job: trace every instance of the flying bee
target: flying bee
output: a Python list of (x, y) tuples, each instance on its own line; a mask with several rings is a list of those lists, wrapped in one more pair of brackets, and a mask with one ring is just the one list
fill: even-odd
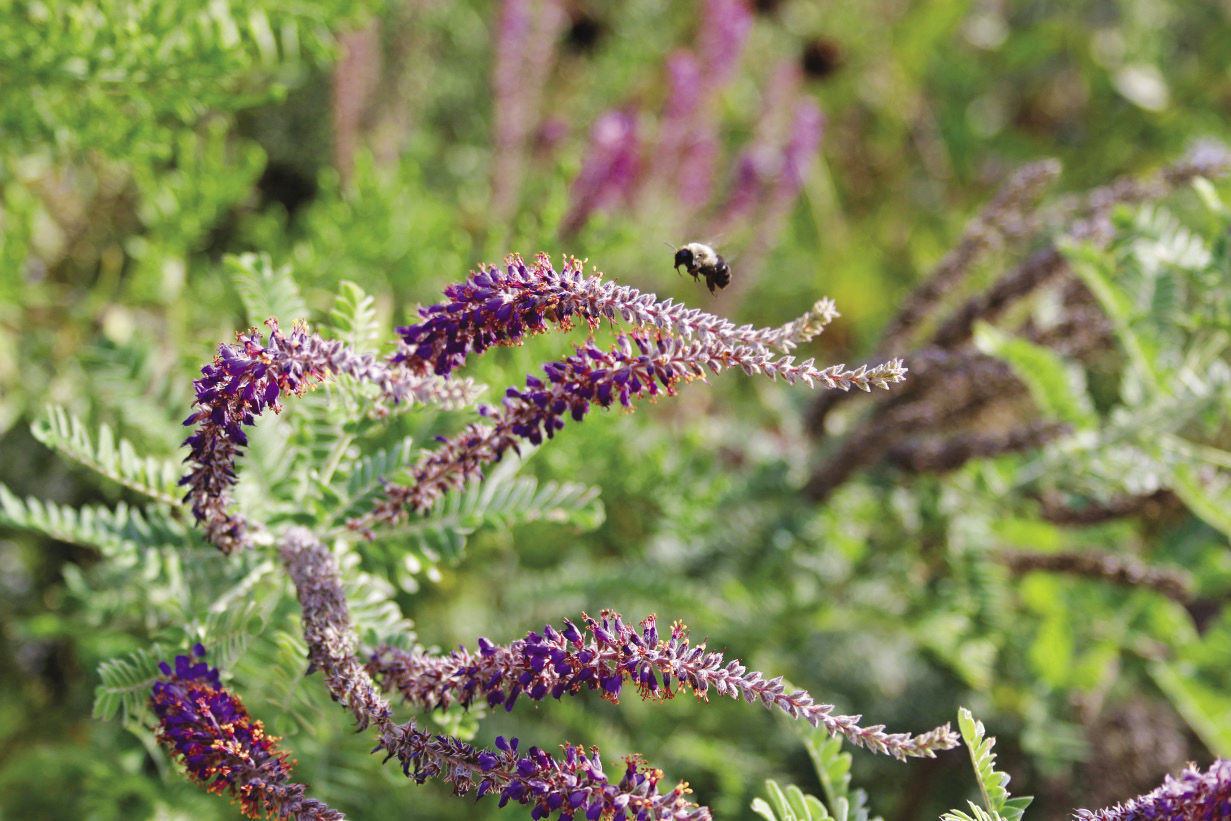
[(703, 277), (711, 294), (715, 293), (716, 288), (720, 289), (725, 287), (731, 282), (731, 272), (728, 263), (711, 247), (703, 243), (691, 242), (675, 250), (674, 263), (677, 272), (682, 265), (695, 280)]

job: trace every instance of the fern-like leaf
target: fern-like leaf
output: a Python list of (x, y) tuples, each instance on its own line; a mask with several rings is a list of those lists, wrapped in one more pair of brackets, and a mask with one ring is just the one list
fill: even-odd
[(880, 821), (879, 817), (871, 820), (867, 793), (861, 789), (850, 789), (853, 758), (850, 753), (844, 751), (842, 738), (820, 733), (813, 733), (805, 738), (805, 745), (826, 795), (828, 805), (835, 821)]
[[(243, 654), (252, 637), (261, 631), (268, 606), (260, 602), (250, 602), (245, 605), (209, 614), (204, 621), (166, 631), (164, 641), (100, 663), (98, 670), (100, 683), (96, 686), (93, 716), (107, 720), (122, 712), (124, 722), (145, 716), (152, 686), (160, 674), (158, 664), (185, 652), (195, 643), (202, 644), (212, 665), (222, 670), (230, 669)], [(270, 601), (276, 602), (277, 596), (270, 596)]]
[(966, 708), (959, 708), (959, 726), (962, 737), (969, 751), (985, 806), (981, 807), (970, 801), (971, 815), (959, 810), (948, 811), (941, 816), (942, 821), (1019, 821), (1033, 799), (1029, 797), (1011, 798), (1007, 788), (1010, 780), (1009, 774), (995, 770), (996, 756), (993, 752), (995, 737), (986, 737), (984, 725), (973, 717), (972, 713)]
[(156, 331), (148, 334), (138, 334), (124, 343), (101, 340), (82, 351), (79, 363), (89, 382), (78, 390), (79, 395), (90, 395), (99, 406), (117, 411), (115, 418), (122, 431), (142, 445), (161, 448), (174, 443), (181, 432), (182, 413), (192, 402), (191, 382), (183, 378), (178, 357)]
[(1082, 429), (1097, 426), (1098, 418), (1087, 390), (1084, 372), (1079, 368), (1064, 361), (1054, 351), (1021, 338), (1011, 336), (986, 323), (980, 323), (975, 326), (974, 342), (984, 353), (1004, 359), (1028, 388), (1035, 403), (1044, 414)]
[(805, 736), (805, 745), (826, 795), (825, 802), (793, 785), (783, 788), (771, 780), (765, 781), (767, 799), (757, 798), (752, 805), (753, 811), (770, 821), (882, 821), (878, 818), (870, 820), (866, 791), (850, 789), (852, 756), (843, 750), (842, 738), (831, 738), (825, 734), (814, 733)]
[(107, 721), (121, 712), (124, 722), (137, 719), (145, 714), (152, 686), (160, 674), (158, 664), (168, 658), (168, 651), (158, 644), (145, 648), (141, 648), (126, 655), (101, 662), (98, 668), (100, 683), (96, 686), (93, 716)]
[[(187, 635), (206, 646), (212, 665), (221, 669), (229, 669), (241, 657), (252, 636), (260, 632), (264, 624), (264, 618), (270, 608), (266, 602), (250, 600), (243, 604), (223, 610), (210, 612), (202, 623), (190, 625), (186, 630)], [(270, 596), (269, 602), (277, 598)]]
[(807, 794), (794, 785), (789, 785), (784, 789), (772, 780), (766, 780), (765, 789), (769, 799), (755, 798), (751, 806), (753, 811), (768, 821), (835, 821), (834, 816), (830, 815), (823, 804), (813, 795)]
[(141, 494), (174, 507), (181, 507), (179, 481), (181, 467), (171, 460), (140, 456), (134, 446), (124, 438), (117, 439), (108, 425), (102, 425), (94, 438), (83, 422), (60, 406), (48, 406), (45, 417), (31, 426), (32, 435), (46, 446), (78, 462), (123, 486)]
[(1104, 312), (1111, 321), (1117, 336), (1135, 371), (1156, 391), (1162, 390), (1156, 340), (1136, 326), (1137, 312), (1130, 297), (1116, 282), (1114, 263), (1107, 254), (1088, 246), (1071, 245), (1064, 248), (1076, 273), (1097, 299)]
[(31, 497), (20, 498), (4, 485), (0, 485), (0, 523), (40, 533), (54, 539), (94, 548), (113, 558), (131, 554), (141, 549), (200, 542), (200, 538), (182, 523), (156, 510), (142, 511), (121, 503), (114, 508), (94, 506), (69, 507)]
[[(1160, 206), (1146, 206), (1139, 211), (1134, 221), (1134, 236), (1131, 247), (1134, 256), (1144, 263), (1145, 273), (1152, 278), (1171, 279), (1169, 268), (1173, 267), (1188, 271), (1199, 271), (1211, 263), (1211, 253), (1205, 241), (1199, 236), (1188, 230), (1172, 212)], [(1155, 302), (1152, 294), (1142, 294), (1151, 297), (1149, 303)]]
[(238, 504), (247, 516), (273, 522), (279, 514), (304, 511), (309, 489), (308, 471), (303, 467), (311, 461), (297, 431), (302, 416), (311, 414), (322, 404), (320, 394), (311, 394), (296, 404), (293, 414), (269, 415), (259, 419), (249, 435), (249, 443), (234, 492)]
[(354, 349), (364, 351), (371, 349), (381, 334), (381, 327), (374, 306), (375, 299), (354, 283), (345, 280), (339, 283), (339, 290), (331, 314), (335, 338), (341, 339)]
[(343, 587), (351, 612), (352, 622), (364, 643), (372, 646), (392, 641), (403, 642), (413, 638), (413, 623), (405, 617), (395, 600), (398, 591), (388, 581), (359, 569), (359, 557), (352, 552), (340, 558), (343, 577)]
[(539, 520), (570, 524), (583, 529), (592, 529), (602, 523), (605, 514), (596, 488), (574, 483), (539, 482), (529, 477), (513, 477), (495, 472), (484, 483), (468, 485), (463, 491), (451, 493), (429, 513), (398, 527), (387, 535), (394, 538), (408, 539), (430, 560), (457, 561), (468, 537), (483, 527), (507, 527)]
[(288, 265), (275, 269), (269, 256), (248, 253), (237, 256), (228, 256), (224, 262), (244, 305), (248, 324), (258, 327), (272, 316), (287, 324), (296, 319), (307, 319), (308, 310)]
[[(393, 447), (382, 449), (351, 463), (344, 473), (341, 467), (335, 474), (335, 486), (338, 496), (334, 521), (339, 524), (363, 512), (380, 491), (382, 482), (410, 463), (413, 449), (411, 437), (406, 437)], [(338, 488), (338, 479), (345, 478), (344, 487)]]

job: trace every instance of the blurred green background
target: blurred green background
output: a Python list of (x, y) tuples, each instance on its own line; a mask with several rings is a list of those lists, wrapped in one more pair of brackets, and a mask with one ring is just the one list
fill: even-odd
[[(15, 493), (72, 505), (135, 500), (43, 446), (28, 430), (50, 402), (152, 454), (176, 458), (196, 369), (251, 319), (229, 255), (257, 252), (292, 273), (312, 322), (325, 320), (344, 279), (372, 294), (380, 321), (399, 325), (474, 267), (513, 252), (581, 256), (615, 280), (762, 326), (784, 323), (827, 294), (843, 316), (804, 351), (822, 362), (863, 362), (886, 320), (1015, 167), (1049, 156), (1064, 162), (1060, 191), (1079, 191), (1176, 159), (1195, 138), (1226, 138), (1231, 96), (1231, 4), (1180, 0), (755, 2), (747, 46), (708, 116), (720, 144), (711, 204), (688, 204), (651, 179), (636, 202), (599, 210), (571, 237), (559, 233), (595, 118), (614, 108), (640, 111), (648, 135), (668, 96), (666, 58), (706, 29), (706, 3), (568, 1), (550, 41), (514, 44), (546, 64), (510, 205), (491, 202), (498, 138), (492, 90), (502, 54), (501, 6), (493, 2), (191, 2), (11, 2), (0, 12), (0, 481)], [(577, 482), (600, 491), (573, 519), (479, 528), (454, 557), (431, 553), (408, 569), (395, 543), (363, 555), (427, 647), (510, 639), (583, 610), (683, 620), (711, 645), (891, 730), (926, 730), (968, 704), (996, 736), (1016, 791), (1039, 796), (1030, 816), (1055, 817), (1075, 806), (1099, 806), (1151, 786), (1184, 761), (1231, 755), (1231, 625), (1217, 607), (1199, 632), (1190, 611), (1154, 593), (1049, 575), (1015, 576), (986, 556), (992, 548), (1105, 548), (1189, 568), (1199, 594), (1215, 602), (1231, 587), (1226, 535), (1183, 505), (1078, 530), (1057, 525), (1008, 492), (1023, 472), (1066, 469), (1062, 454), (1010, 455), (939, 477), (871, 470), (817, 505), (800, 491), (828, 444), (807, 426), (810, 392), (727, 374), (632, 415), (595, 413), (538, 451), (521, 469), (541, 481)], [(0, 531), (0, 812), (11, 818), (230, 818), (237, 809), (186, 784), (140, 725), (90, 717), (101, 661), (140, 648), (193, 613), (158, 595), (166, 569), (118, 565), (90, 547), (12, 526)], [(820, 789), (790, 723), (755, 706), (679, 699), (659, 705), (582, 697), (482, 719), (477, 739), (513, 733), (549, 749), (564, 741), (600, 744), (608, 758), (640, 752), (726, 818), (742, 818), (765, 777)], [(296, 658), (295, 624), (270, 622), (231, 674), (253, 713), (284, 737), (313, 793), (354, 817), (461, 818), (511, 815), (380, 768), (314, 677), (288, 685), (268, 657)], [(776, 65), (797, 67), (801, 98), (816, 100), (829, 118), (821, 150), (780, 226), (752, 218), (720, 237), (695, 236), (732, 183), (739, 150), (755, 140)], [(885, 820), (929, 818), (971, 796), (974, 783), (961, 753), (905, 765), (856, 752), (855, 777)], [(671, 270), (666, 242), (713, 241), (732, 263), (739, 291), (716, 299)], [(467, 372), (499, 392), (569, 345), (561, 337), (486, 356)], [(1175, 206), (1213, 250), (1211, 301), (1227, 298), (1225, 226), (1187, 198)], [(420, 441), (457, 428), (466, 414), (425, 414), (400, 423)], [(851, 429), (867, 405), (859, 398), (833, 430)], [(994, 261), (975, 272), (980, 287), (1005, 268)], [(199, 550), (188, 562), (223, 561)]]

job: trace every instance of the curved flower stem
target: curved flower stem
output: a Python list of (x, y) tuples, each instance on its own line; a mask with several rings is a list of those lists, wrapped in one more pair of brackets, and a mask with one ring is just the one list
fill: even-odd
[[(583, 275), (581, 262), (571, 259), (558, 274), (542, 254), (530, 268), (514, 255), (506, 261), (506, 270), (484, 270), (445, 291), (452, 301), (421, 310), (426, 322), (403, 328), (398, 350), (389, 359), (356, 351), (337, 340), (326, 341), (299, 322), (285, 335), (271, 318), (268, 341), (254, 330), (238, 336), (237, 344), (220, 346), (218, 355), (195, 382), (195, 410), (183, 423), (196, 429), (183, 443), (191, 448), (189, 473), (181, 481), (207, 540), (229, 554), (253, 545), (249, 522), (233, 510), (230, 492), (238, 479), (234, 467), (248, 441), (245, 431), (265, 410), (281, 411), (281, 398), (300, 395), (333, 375), (346, 375), (377, 388), (376, 411), (386, 413), (385, 403), (429, 402), (454, 407), (472, 402), (476, 394), (471, 382), (446, 378), (470, 354), (494, 345), (519, 344), (524, 334), (544, 332), (551, 321), (565, 328), (579, 316), (594, 328), (601, 319), (621, 320), (670, 335), (676, 351), (687, 341), (696, 356), (708, 352), (706, 364), (715, 372), (736, 363), (747, 371), (845, 388), (897, 381), (903, 371), (815, 369), (810, 360), (796, 367), (792, 358), (771, 360), (769, 347), (787, 351), (815, 336), (838, 315), (831, 300), (821, 299), (797, 319), (773, 330), (735, 325), (728, 320), (629, 288)], [(697, 368), (679, 371), (677, 382), (695, 378), (704, 372)], [(432, 501), (452, 483), (441, 486), (425, 485)], [(515, 442), (498, 443), (498, 456)], [(336, 466), (331, 459), (326, 475)]]
[(655, 615), (643, 620), (639, 631), (611, 610), (602, 612), (601, 621), (584, 614), (581, 628), (567, 619), (562, 630), (548, 626), (504, 647), (480, 637), (477, 654), (461, 648), (441, 657), (382, 646), (374, 654), (367, 668), (387, 690), (396, 689), (406, 701), (424, 709), (446, 708), (455, 703), (467, 707), (482, 698), (490, 706), (504, 705), (507, 712), (522, 695), (534, 701), (592, 690), (600, 691), (604, 698), (616, 702), (625, 682), (632, 683), (644, 699), (665, 700), (686, 688), (705, 701), (711, 691), (777, 709), (866, 748), (904, 760), (909, 757), (934, 757), (936, 751), (957, 747), (958, 737), (947, 724), (915, 737), (905, 733), (885, 733), (882, 726), (860, 727), (860, 716), (833, 715), (834, 706), (816, 703), (803, 689), (788, 693), (781, 677), (766, 679), (760, 672), (750, 672), (737, 660), (726, 661), (720, 652), (707, 651), (705, 644), (690, 645), (687, 628), (680, 622), (673, 623), (668, 636), (660, 638)]
[(533, 807), (532, 818), (542, 818), (555, 814), (567, 821), (580, 812), (590, 821), (606, 816), (687, 821), (710, 819), (709, 810), (684, 798), (691, 790), (682, 782), (666, 793), (658, 792), (663, 772), (648, 767), (634, 756), (627, 759), (619, 782), (608, 782), (597, 750), (564, 745), (561, 760), (534, 746), (519, 755), (517, 739), (497, 738), (496, 751), (480, 749), (453, 737), (426, 733), (410, 722), (395, 724), (390, 706), (355, 655), (355, 638), (341, 584), (339, 566), (330, 552), (304, 528), (292, 528), (285, 537), (280, 553), (294, 584), (301, 605), (304, 634), (313, 668), (320, 670), (333, 697), (350, 710), (361, 730), (374, 724), (380, 738), (374, 751), (384, 749), (387, 758), (397, 757), (407, 775), (419, 782), (436, 776), (450, 783), (459, 796), (475, 788), (479, 796), (499, 790), (501, 806), (511, 800)]
[(369, 513), (350, 522), (350, 526), (370, 536), (376, 524), (397, 524), (409, 509), (425, 513), (448, 490), (460, 488), (473, 479), (481, 478), (483, 466), (500, 460), (508, 449), (517, 450), (523, 440), (537, 445), (563, 427), (566, 412), (579, 422), (594, 404), (608, 408), (616, 402), (630, 408), (634, 399), (675, 394), (678, 385), (735, 367), (747, 373), (843, 390), (881, 388), (904, 379), (906, 370), (898, 359), (880, 365), (848, 370), (842, 364), (819, 369), (811, 358), (797, 365), (791, 355), (775, 359), (765, 347), (662, 336), (633, 333), (620, 335), (610, 350), (600, 350), (592, 341), (578, 347), (574, 356), (544, 366), (547, 382), (532, 376), (526, 379), (526, 389), (509, 388), (500, 409), (480, 409), (491, 423), (472, 425), (435, 451), (425, 454), (412, 472), (415, 482), (409, 485), (387, 484), (384, 498)]
[(757, 328), (751, 325), (737, 326), (725, 318), (610, 281), (603, 281), (599, 273), (586, 277), (583, 260), (568, 257), (558, 273), (547, 255), (539, 253), (531, 265), (515, 254), (506, 258), (504, 267), (487, 267), (443, 291), (448, 301), (419, 309), (424, 322), (397, 329), (404, 345), (394, 360), (415, 373), (447, 375), (464, 364), (470, 353), (480, 353), (490, 346), (520, 345), (526, 337), (546, 332), (552, 323), (565, 330), (580, 320), (595, 329), (602, 320), (627, 323), (633, 329), (651, 329), (711, 344), (740, 345), (778, 349), (786, 353), (819, 334), (838, 314), (831, 299), (818, 300), (803, 316), (778, 328)]
[(194, 514), (203, 527), (206, 539), (228, 555), (251, 545), (249, 525), (242, 516), (231, 511), (230, 490), (238, 480), (234, 466), (247, 442), (245, 430), (266, 410), (282, 411), (281, 398), (300, 395), (333, 375), (342, 374), (377, 387), (378, 401), (396, 404), (427, 401), (454, 407), (472, 401), (476, 393), (470, 382), (415, 375), (391, 366), (373, 353), (359, 353), (338, 340), (327, 341), (298, 322), (287, 335), (280, 330), (276, 317), (266, 321), (270, 331), (267, 342), (255, 330), (238, 335), (237, 345), (221, 345), (216, 360), (202, 368), (202, 377), (194, 381), (196, 408), (183, 423), (196, 429), (184, 442), (191, 450), (187, 460), (191, 471), (179, 482), (188, 488), (185, 501), (191, 501)]

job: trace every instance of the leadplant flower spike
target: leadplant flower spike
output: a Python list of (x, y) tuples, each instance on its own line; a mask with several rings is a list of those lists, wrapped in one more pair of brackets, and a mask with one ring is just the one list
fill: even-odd
[(609, 407), (616, 403), (628, 408), (639, 398), (675, 395), (680, 385), (736, 366), (748, 373), (843, 390), (885, 387), (904, 378), (906, 370), (898, 359), (873, 368), (845, 369), (842, 364), (818, 369), (812, 359), (796, 364), (793, 356), (774, 357), (762, 346), (733, 345), (634, 332), (618, 336), (615, 344), (605, 351), (592, 342), (577, 347), (575, 355), (543, 366), (546, 379), (528, 376), (525, 388), (508, 388), (501, 408), (482, 407), (479, 412), (490, 420), (490, 424), (474, 424), (423, 458), (413, 471), (415, 482), (410, 485), (386, 484), (386, 499), (376, 505), (372, 512), (350, 524), (369, 533), (375, 523), (395, 524), (403, 518), (407, 509), (426, 513), (446, 491), (463, 487), (471, 480), (481, 479), (483, 466), (499, 461), (509, 449), (517, 451), (522, 442), (538, 445), (564, 427), (566, 415), (579, 422), (594, 405)]
[(383, 645), (373, 656), (367, 668), (387, 691), (396, 689), (407, 702), (424, 709), (447, 708), (455, 703), (467, 708), (479, 700), (510, 711), (520, 696), (539, 701), (589, 690), (600, 692), (605, 699), (616, 702), (626, 683), (632, 685), (643, 699), (666, 700), (685, 688), (704, 702), (711, 692), (777, 709), (866, 748), (898, 758), (934, 756), (936, 751), (956, 747), (959, 737), (946, 724), (920, 736), (883, 732), (883, 726), (859, 727), (860, 716), (833, 715), (834, 706), (816, 703), (803, 689), (788, 692), (780, 677), (767, 679), (761, 673), (748, 671), (738, 660), (726, 661), (720, 652), (708, 651), (704, 642), (691, 646), (686, 626), (676, 621), (666, 636), (660, 636), (655, 615), (641, 621), (639, 630), (612, 611), (603, 611), (599, 620), (584, 614), (580, 626), (566, 619), (561, 630), (548, 626), (504, 647), (480, 637), (476, 654), (463, 647), (445, 656), (412, 653)]
[(191, 449), (185, 460), (192, 466), (180, 483), (188, 488), (186, 496), (209, 541), (228, 554), (250, 545), (246, 519), (230, 511), (230, 488), (236, 483), (235, 462), (248, 440), (244, 431), (266, 410), (282, 411), (281, 397), (300, 395), (335, 374), (343, 374), (377, 387), (377, 411), (387, 413), (386, 401), (395, 405), (432, 402), (448, 407), (464, 406), (475, 399), (475, 388), (469, 381), (417, 376), (392, 366), (370, 353), (358, 353), (338, 340), (326, 341), (302, 323), (295, 323), (289, 335), (283, 333), (276, 318), (270, 318), (268, 340), (254, 330), (239, 334), (235, 345), (222, 344), (214, 361), (202, 368), (202, 377), (194, 381), (196, 409), (183, 423), (196, 429), (183, 443)]
[(449, 736), (423, 732), (411, 721), (399, 725), (392, 720), (392, 709), (355, 655), (356, 644), (336, 559), (307, 530), (291, 529), (280, 552), (297, 592), (310, 662), (322, 672), (333, 697), (351, 711), (360, 729), (374, 725), (380, 738), (373, 752), (384, 751), (387, 760), (397, 757), (406, 775), (421, 783), (431, 777), (449, 781), (456, 793), (500, 794), (500, 807), (511, 801), (532, 807), (531, 818), (557, 817), (563, 821), (578, 819), (702, 821), (711, 817), (709, 810), (686, 799), (690, 791), (684, 782), (664, 793), (659, 791), (663, 773), (630, 756), (618, 781), (609, 782), (597, 749), (563, 745), (560, 759), (533, 745), (520, 753), (518, 740), (496, 739), (496, 750), (484, 750)]
[(345, 817), (321, 802), (304, 796), (305, 786), (290, 781), (292, 767), (286, 752), (277, 749), (278, 738), (268, 735), (260, 721), (252, 719), (241, 701), (221, 684), (219, 672), (204, 661), (205, 649), (198, 643), (191, 654), (177, 656), (173, 665), (163, 661), (160, 666), (163, 677), (154, 683), (150, 704), (158, 720), (157, 739), (184, 768), (189, 779), (213, 794), (228, 794), (237, 799), (244, 816), (333, 821)]
[(1113, 807), (1094, 811), (1084, 809), (1076, 811), (1072, 817), (1078, 821), (1216, 821), (1231, 818), (1231, 759), (1217, 759), (1206, 771), (1200, 771), (1191, 763), (1178, 777), (1168, 775), (1160, 786), (1151, 792), (1128, 800)]
[(370, 537), (375, 525), (397, 523), (410, 511), (427, 512), (445, 492), (482, 477), (482, 470), (525, 442), (538, 444), (563, 426), (566, 413), (579, 422), (592, 406), (631, 405), (634, 399), (674, 394), (681, 384), (734, 367), (756, 374), (840, 390), (884, 388), (906, 377), (900, 359), (849, 370), (842, 365), (818, 368), (811, 358), (799, 363), (788, 353), (820, 333), (838, 314), (831, 299), (818, 300), (804, 315), (775, 329), (738, 326), (718, 316), (584, 274), (583, 262), (569, 257), (558, 273), (542, 253), (531, 266), (512, 254), (501, 268), (487, 267), (444, 291), (449, 301), (421, 309), (422, 323), (398, 329), (397, 349), (386, 358), (323, 339), (299, 322), (285, 335), (271, 318), (268, 339), (253, 330), (239, 335), (236, 345), (224, 345), (196, 382), (196, 409), (184, 422), (196, 430), (186, 439), (190, 472), (181, 481), (207, 539), (227, 554), (252, 546), (252, 526), (232, 508), (231, 489), (237, 481), (236, 462), (247, 442), (246, 431), (265, 410), (281, 411), (283, 398), (299, 395), (339, 373), (375, 387), (374, 413), (387, 413), (389, 407), (424, 401), (456, 408), (474, 400), (474, 385), (451, 375), (471, 355), (496, 345), (516, 345), (554, 325), (563, 331), (579, 321), (596, 331), (602, 321), (628, 327), (606, 351), (591, 340), (575, 349), (577, 354), (544, 366), (546, 381), (529, 375), (525, 388), (509, 388), (500, 408), (479, 408), (487, 423), (473, 424), (421, 458), (413, 471), (414, 485), (386, 485), (386, 497), (371, 512), (349, 524)]
[(544, 364), (545, 380), (529, 375), (525, 388), (509, 388), (500, 408), (480, 408), (489, 423), (473, 425), (422, 458), (413, 471), (413, 485), (386, 485), (386, 499), (350, 525), (370, 535), (376, 524), (396, 524), (411, 510), (425, 513), (447, 492), (482, 476), (482, 469), (525, 442), (537, 445), (563, 427), (566, 414), (579, 422), (594, 404), (607, 408), (616, 402), (628, 408), (638, 398), (674, 395), (679, 385), (736, 366), (749, 373), (842, 390), (884, 388), (906, 376), (900, 360), (848, 371), (842, 364), (819, 369), (811, 358), (797, 365), (793, 356), (774, 357), (771, 348), (787, 352), (815, 336), (838, 315), (831, 300), (821, 299), (798, 319), (772, 330), (738, 325), (716, 316), (584, 274), (583, 262), (570, 258), (558, 273), (547, 256), (540, 254), (532, 266), (513, 254), (502, 268), (486, 268), (444, 291), (451, 301), (420, 309), (424, 322), (399, 329), (403, 345), (393, 360), (419, 374), (449, 375), (468, 358), (494, 345), (518, 345), (526, 336), (545, 332), (551, 322), (564, 329), (580, 321), (594, 331), (602, 320), (634, 326), (605, 351), (591, 339), (562, 361)]
[(590, 130), (589, 143), (580, 171), (570, 187), (570, 207), (561, 220), (560, 234), (565, 237), (575, 234), (595, 212), (631, 202), (641, 172), (642, 139), (640, 133), (640, 119), (636, 110), (612, 110), (599, 115)]
[[(196, 382), (196, 408), (187, 420), (190, 471), (182, 481), (207, 538), (226, 553), (253, 546), (258, 527), (230, 509), (237, 462), (257, 417), (335, 376), (345, 376), (366, 387), (372, 414), (418, 401), (455, 406), (474, 401), (473, 385), (453, 374), (469, 357), (495, 345), (517, 345), (530, 335), (583, 322), (593, 334), (605, 321), (616, 330), (614, 342), (603, 348), (592, 336), (571, 355), (543, 366), (543, 377), (527, 376), (523, 387), (509, 387), (500, 405), (478, 407), (482, 419), (419, 458), (409, 485), (384, 484), (385, 498), (350, 526), (362, 532), (429, 509), (448, 491), (482, 479), (484, 468), (527, 443), (539, 445), (571, 419), (581, 421), (590, 410), (674, 395), (681, 385), (732, 368), (816, 387), (869, 390), (905, 379), (900, 360), (852, 369), (798, 361), (789, 353), (839, 316), (831, 300), (821, 299), (798, 319), (773, 329), (742, 325), (585, 274), (582, 262), (569, 258), (558, 273), (542, 254), (530, 265), (511, 255), (503, 268), (485, 268), (444, 292), (449, 301), (420, 310), (423, 322), (400, 329), (394, 351), (384, 357), (323, 339), (298, 322), (287, 335), (272, 318), (267, 337), (250, 330), (218, 353)], [(535, 634), (504, 649), (481, 639), (477, 656), (462, 650), (444, 659), (404, 654), (385, 646), (361, 662), (336, 559), (308, 528), (294, 527), (275, 539), (299, 601), (311, 670), (319, 671), (335, 700), (350, 710), (359, 729), (376, 729), (376, 751), (398, 760), (408, 778), (446, 780), (457, 793), (498, 794), (501, 806), (511, 801), (531, 807), (531, 818), (598, 821), (701, 821), (710, 811), (692, 802), (685, 782), (667, 789), (663, 773), (631, 755), (609, 781), (598, 750), (564, 743), (560, 755), (499, 737), (491, 750), (394, 720), (392, 709), (373, 676), (420, 708), (483, 700), (510, 710), (522, 694), (535, 701), (592, 688), (614, 702), (627, 681), (647, 698), (664, 699), (685, 688), (706, 701), (710, 692), (761, 703), (894, 758), (929, 757), (958, 743), (947, 725), (918, 736), (859, 726), (859, 716), (834, 715), (834, 709), (701, 645), (693, 646), (682, 623), (660, 638), (653, 616), (637, 629), (612, 612)], [(303, 788), (290, 783), (287, 760), (206, 665), (181, 656), (154, 690), (164, 740), (183, 758), (192, 778), (213, 791), (231, 791), (247, 811), (312, 818), (340, 818), (334, 811), (303, 798)]]
[(584, 275), (584, 261), (568, 257), (558, 273), (547, 255), (539, 254), (531, 265), (515, 254), (506, 259), (504, 267), (483, 267), (462, 283), (449, 286), (443, 291), (449, 301), (419, 309), (423, 322), (397, 329), (406, 346), (393, 359), (417, 373), (447, 375), (465, 363), (467, 356), (495, 345), (518, 345), (528, 336), (544, 333), (552, 323), (565, 330), (582, 321), (594, 330), (602, 319), (706, 342), (778, 348), (786, 353), (817, 335), (838, 314), (831, 300), (823, 299), (798, 320), (776, 329), (758, 329), (750, 325), (736, 326), (728, 320), (630, 287), (602, 281), (601, 274)]

